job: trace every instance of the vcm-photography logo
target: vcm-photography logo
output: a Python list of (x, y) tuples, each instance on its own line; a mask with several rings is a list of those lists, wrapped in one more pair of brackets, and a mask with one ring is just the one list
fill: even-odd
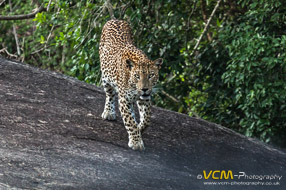
[(211, 179), (216, 179), (214, 180), (221, 179), (233, 179), (233, 174), (231, 170), (226, 171), (224, 170), (211, 170), (207, 173), (204, 169), (203, 171), (203, 175), (199, 174), (198, 176), (197, 174), (197, 179), (203, 179), (201, 178), (208, 179), (211, 177)]
[[(202, 180), (208, 180), (207, 182), (204, 182), (204, 185), (280, 185), (280, 182), (283, 176), (281, 175), (274, 174), (268, 175), (257, 175), (252, 174), (250, 175), (245, 172), (239, 172), (234, 174), (231, 170), (211, 170), (209, 171), (203, 170), (203, 173), (197, 175), (197, 179)], [(209, 180), (213, 180), (215, 181), (210, 182)], [(229, 181), (222, 181), (224, 180), (231, 180)]]
[(202, 174), (197, 175), (197, 179), (203, 179), (201, 178), (208, 179), (212, 179), (216, 180), (221, 179), (234, 179), (235, 176), (238, 179), (247, 179), (264, 180), (279, 180), (279, 182), (282, 178), (282, 175), (276, 175), (278, 174), (270, 175), (248, 175), (244, 172), (239, 172), (238, 175), (233, 175), (233, 172), (230, 170), (227, 171), (223, 170), (211, 170), (208, 172), (205, 170), (203, 170), (203, 175), (200, 175)]

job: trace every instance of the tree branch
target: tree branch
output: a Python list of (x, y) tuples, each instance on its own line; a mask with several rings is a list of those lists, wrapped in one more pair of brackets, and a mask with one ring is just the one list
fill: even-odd
[(0, 2), (0, 6), (6, 1), (4, 0), (3, 0)]
[(34, 11), (34, 12), (27, 14), (18, 15), (14, 15), (8, 16), (0, 15), (0, 20), (21, 20), (34, 18), (36, 14), (47, 10), (42, 6), (41, 6)]
[(124, 16), (127, 9), (131, 6), (131, 2), (129, 2), (123, 6), (120, 13), (120, 18), (122, 19)]
[(53, 30), (55, 27), (55, 25), (52, 25), (52, 27), (46, 41), (45, 42), (44, 47), (41, 48), (33, 52), (31, 52), (31, 56), (33, 54), (35, 54), (46, 49), (48, 46), (48, 42), (52, 34)]
[(9, 57), (17, 59), (19, 57), (16, 55), (12, 54), (8, 52), (7, 48), (4, 48), (0, 50), (0, 53), (6, 53)]
[(109, 14), (111, 18), (112, 19), (116, 19), (114, 15), (113, 8), (111, 3), (110, 0), (106, 0), (105, 2), (105, 6), (108, 10)]
[[(20, 57), (21, 53), (19, 45), (19, 41), (17, 33), (15, 24), (13, 24), (13, 31), (15, 39), (17, 51), (17, 53)], [(9, 0), (10, 12), (12, 12), (12, 5), (11, 0)]]
[[(203, 19), (205, 23), (206, 24), (208, 20), (207, 19), (206, 3), (205, 0), (201, 0), (200, 3), (201, 1), (201, 7), (203, 18)], [(207, 36), (209, 41), (211, 42), (212, 41), (212, 37), (210, 33), (208, 32), (207, 31)]]
[(48, 7), (47, 5), (47, 10), (48, 12), (52, 1), (52, 0), (49, 0)]
[(215, 13), (218, 8), (221, 1), (222, 0), (218, 0), (218, 1), (209, 18), (207, 24), (206, 24), (204, 29), (202, 33), (199, 38), (199, 39), (195, 46), (191, 55), (192, 56), (195, 52), (199, 45), (204, 35), (207, 31), (211, 21)]
[(21, 53), (19, 45), (19, 41), (17, 33), (15, 24), (13, 24), (13, 31), (15, 39), (17, 51), (17, 53), (20, 57)]
[(160, 92), (162, 93), (162, 94), (166, 96), (172, 100), (177, 103), (179, 103), (179, 99), (178, 101), (176, 98), (169, 94), (165, 91), (164, 91), (162, 88)]

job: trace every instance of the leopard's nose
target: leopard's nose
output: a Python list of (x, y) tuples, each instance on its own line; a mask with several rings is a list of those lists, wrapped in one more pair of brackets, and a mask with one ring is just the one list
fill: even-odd
[(143, 88), (142, 90), (144, 93), (148, 91), (148, 88)]

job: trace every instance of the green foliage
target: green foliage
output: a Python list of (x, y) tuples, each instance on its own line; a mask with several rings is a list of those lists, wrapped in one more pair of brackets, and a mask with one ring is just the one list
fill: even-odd
[(286, 34), (282, 29), (286, 26), (285, 8), (282, 4), (282, 1), (274, 0), (272, 2), (264, 1), (260, 4), (254, 2), (250, 4), (250, 9), (241, 19), (240, 23), (230, 27), (226, 27), (220, 39), (225, 45), (231, 58), (227, 64), (226, 72), (222, 76), (223, 81), (230, 87), (235, 89), (234, 99), (243, 115), (240, 119), (239, 123), (242, 128), (241, 130), (248, 136), (257, 136), (268, 142), (275, 135), (280, 135), (281, 139), (285, 139), (286, 129), (286, 111), (285, 107), (286, 99), (286, 66), (285, 62), (286, 58), (285, 44)]
[[(160, 83), (154, 90), (158, 92), (154, 97), (154, 103), (158, 106), (216, 122), (252, 137), (257, 137), (266, 142), (271, 142), (286, 146), (286, 110), (285, 106), (286, 90), (285, 79), (286, 74), (285, 31), (286, 16), (285, 2), (281, 0), (261, 0), (257, 1), (245, 0), (233, 0), (223, 1), (212, 20), (206, 36), (202, 40), (197, 51), (193, 53), (193, 48), (202, 32), (206, 21), (204, 17), (209, 17), (218, 0), (184, 0), (180, 1), (146, 0), (117, 1), (111, 0), (111, 8), (115, 17), (129, 21), (133, 29), (136, 45), (144, 51), (152, 60), (160, 57), (164, 58), (164, 64), (160, 74)], [(0, 36), (0, 50), (5, 47), (9, 53), (16, 54), (16, 49), (14, 35), (12, 31), (12, 24), (16, 26), (19, 39), (21, 52), (20, 59), (30, 64), (47, 69), (53, 70), (67, 74), (89, 83), (100, 85), (99, 43), (102, 26), (111, 18), (105, 0), (83, 0), (79, 1), (69, 0), (56, 0), (51, 3), (48, 12), (38, 13), (33, 20), (11, 21), (4, 21), (0, 23), (0, 32), (6, 36)], [(0, 6), (2, 15), (25, 14), (32, 12), (33, 7), (30, 1), (14, 0), (12, 4), (12, 14), (7, 0)], [(50, 0), (37, 1), (47, 7)]]
[(245, 14), (240, 16), (234, 21), (226, 24), (219, 33), (218, 39), (213, 42), (199, 56), (201, 70), (198, 71), (200, 80), (211, 85), (206, 91), (208, 95), (208, 99), (203, 105), (204, 108), (202, 113), (204, 118), (229, 126), (248, 136), (255, 136), (267, 142), (271, 141), (281, 144), (285, 144), (286, 124), (286, 111), (285, 107), (286, 95), (286, 82), (285, 84), (286, 69), (285, 32), (281, 29), (286, 26), (285, 23), (286, 19), (285, 15), (286, 9), (282, 5), (282, 1), (272, 1), (274, 2), (263, 1), (259, 4), (255, 2), (248, 4), (250, 8)]

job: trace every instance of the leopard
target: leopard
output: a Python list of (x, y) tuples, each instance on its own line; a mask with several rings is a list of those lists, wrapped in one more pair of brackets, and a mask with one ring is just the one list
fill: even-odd
[[(142, 137), (143, 131), (150, 125), (151, 111), (151, 96), (154, 86), (158, 83), (159, 77), (159, 71), (161, 68), (163, 63), (163, 59), (159, 58), (153, 61), (140, 49), (135, 46), (130, 24), (124, 20), (113, 19), (106, 22), (102, 29), (99, 46), (99, 53), (101, 72), (101, 80), (106, 96), (105, 101), (104, 110), (101, 116), (104, 120), (116, 120), (115, 99), (117, 93), (118, 95), (118, 106), (123, 122), (128, 134), (128, 147), (134, 150), (143, 150), (145, 149)], [(139, 120), (137, 123), (135, 116), (135, 104), (137, 104), (139, 115)]]

